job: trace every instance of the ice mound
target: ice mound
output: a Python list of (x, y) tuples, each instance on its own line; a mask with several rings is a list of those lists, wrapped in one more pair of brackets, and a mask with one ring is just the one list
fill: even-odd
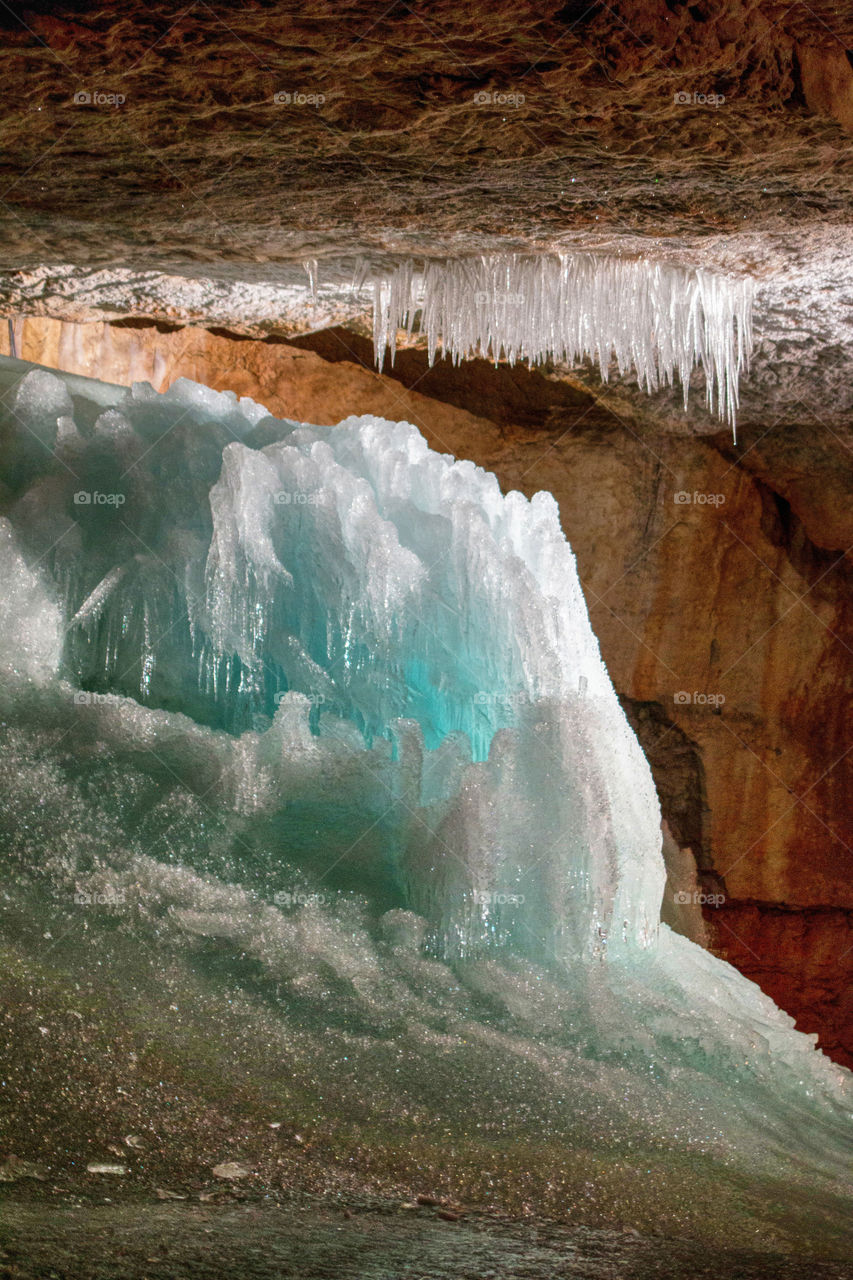
[(366, 417), (323, 428), (273, 419), (258, 405), (182, 381), (162, 396), (144, 385), (122, 390), (1, 360), (0, 429), (16, 460), (0, 544), (5, 576), (1, 629), (4, 813), (11, 892), (36, 884), (102, 904), (105, 921), (133, 907), (135, 931), (157, 955), (233, 954), (315, 1019), (378, 1032), (392, 1022), (427, 1047), (496, 1044), (495, 1008), (505, 1051), (561, 1061), (542, 1076), (591, 1122), (645, 1127), (665, 1142), (710, 1145), (792, 1175), (787, 1146), (826, 1177), (841, 1169), (849, 1136), (850, 1074), (830, 1063), (751, 982), (659, 923), (663, 881), (658, 806), (651, 775), (604, 669), (553, 498), (501, 493), (494, 475), (431, 451), (414, 426)]
[(0, 652), (3, 656), (7, 677), (14, 675), (18, 680), (46, 681), (57, 672), (62, 651), (62, 614), (50, 597), (36, 570), (30, 568), (19, 549), (13, 528), (8, 519), (0, 518), (0, 565), (2, 569), (3, 590), (0, 599)]

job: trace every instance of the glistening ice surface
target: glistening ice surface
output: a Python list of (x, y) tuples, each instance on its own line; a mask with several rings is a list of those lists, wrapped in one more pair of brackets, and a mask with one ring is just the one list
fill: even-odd
[[(273, 420), (259, 405), (182, 380), (161, 396), (144, 383), (128, 390), (0, 361), (0, 424), (6, 467), (0, 643), (3, 677), (4, 967), (34, 1064), (5, 1072), (3, 1121), (20, 1155), (49, 1162), (55, 1176), (82, 1168), (129, 1133), (128, 1174), (148, 1186), (167, 1169), (195, 1177), (223, 1159), (243, 1159), (268, 1184), (411, 1192), (426, 1185), (480, 1203), (765, 1245), (840, 1244), (849, 1203), (850, 1073), (829, 1063), (754, 984), (658, 922), (664, 878), (657, 802), (648, 766), (622, 713), (600, 658), (553, 498), (502, 494), (493, 475), (430, 451), (415, 427), (366, 417), (323, 428)], [(40, 1097), (39, 1069), (61, 1084)]]
[[(417, 318), (428, 343), (430, 364), (440, 343), (455, 362), (477, 353), (505, 359), (558, 360), (575, 366), (585, 358), (594, 358), (605, 383), (613, 360), (621, 376), (632, 370), (640, 386), (649, 393), (680, 379), (686, 410), (692, 370), (698, 366), (703, 370), (707, 406), (735, 427), (739, 377), (748, 364), (752, 346), (753, 280), (681, 268), (664, 262), (584, 253), (553, 255), (499, 254), (424, 263), (419, 272), (410, 258), (389, 274), (374, 276), (374, 346), (380, 363), (388, 346), (393, 360), (398, 328), (413, 329)], [(365, 263), (355, 276), (359, 285), (372, 276)], [(314, 287), (317, 281), (316, 262), (305, 264)]]

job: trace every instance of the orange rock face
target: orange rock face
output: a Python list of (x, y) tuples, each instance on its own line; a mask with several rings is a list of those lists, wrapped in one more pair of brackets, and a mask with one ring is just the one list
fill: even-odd
[[(31, 318), (22, 325), (20, 355), (37, 362), (122, 383), (142, 378), (162, 390), (180, 375), (253, 397), (279, 416), (324, 424), (362, 413), (413, 421), (435, 448), (471, 459), (496, 472), (504, 489), (551, 490), (559, 502), (564, 529), (575, 551), (590, 613), (610, 673), (651, 761), (671, 837), (673, 862), (693, 869), (690, 906), (705, 913), (691, 931), (756, 981), (838, 1060), (853, 1066), (853, 841), (847, 815), (853, 760), (849, 737), (849, 677), (853, 636), (849, 559), (843, 551), (853, 543), (849, 459), (809, 428), (774, 440), (772, 428), (746, 426), (736, 453), (727, 436), (696, 438), (627, 420), (580, 388), (522, 370), (494, 370), (480, 360), (455, 371), (443, 363), (428, 372), (420, 352), (403, 352), (392, 378), (364, 365), (365, 345), (352, 334), (318, 335), (297, 345), (227, 338), (200, 329), (64, 324)], [(675, 919), (670, 900), (664, 918)]]
[(822, 44), (805, 45), (797, 50), (804, 97), (810, 109), (817, 113), (832, 117), (848, 132), (853, 132), (853, 68), (846, 51), (839, 42), (829, 39)]

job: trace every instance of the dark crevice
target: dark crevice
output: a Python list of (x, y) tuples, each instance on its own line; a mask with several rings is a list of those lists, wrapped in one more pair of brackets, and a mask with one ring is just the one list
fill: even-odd
[(785, 543), (790, 547), (794, 523), (794, 518), (790, 503), (781, 495), (777, 493), (772, 493), (772, 500), (774, 501), (777, 511), (779, 523)]
[(554, 16), (555, 21), (566, 25), (571, 29), (583, 26), (592, 21), (599, 14), (603, 7), (599, 0), (569, 0)]
[(705, 881), (713, 883), (714, 887), (722, 887), (722, 880), (713, 867), (710, 837), (710, 811), (707, 804), (704, 768), (699, 747), (667, 715), (659, 702), (637, 700), (620, 693), (619, 700), (648, 760), (661, 804), (662, 815), (679, 847), (692, 849), (698, 870)]
[(791, 79), (793, 83), (793, 89), (788, 100), (789, 104), (804, 111), (808, 110), (802, 76), (802, 70), (798, 52), (795, 46), (791, 61)]
[(725, 903), (716, 909), (742, 910), (748, 908), (754, 909), (764, 915), (811, 917), (836, 917), (853, 921), (853, 908), (830, 904), (803, 904), (772, 901), (748, 897), (728, 898)]
[(776, 546), (784, 551), (791, 565), (802, 579), (811, 593), (831, 603), (837, 603), (850, 598), (853, 585), (853, 573), (845, 554), (845, 548), (828, 549), (817, 546), (809, 537), (802, 522), (789, 501), (780, 493), (754, 475), (752, 478), (761, 499), (761, 528), (766, 537)]
[(161, 320), (155, 320), (147, 318), (126, 317), (109, 322), (111, 327), (134, 330), (147, 330), (153, 328), (159, 333), (164, 334), (178, 331), (187, 326), (180, 324), (171, 323)]
[[(792, 567), (803, 580), (805, 588), (817, 598), (835, 604), (842, 604), (853, 597), (853, 568), (847, 556), (848, 546), (828, 547), (818, 545), (809, 535), (792, 501), (769, 481), (768, 472), (775, 466), (783, 476), (786, 470), (786, 455), (783, 449), (777, 457), (771, 454), (761, 463), (753, 453), (742, 462), (728, 438), (720, 436), (709, 441), (728, 463), (748, 475), (758, 494), (761, 504), (760, 524), (762, 533), (772, 544), (784, 552)], [(844, 462), (830, 470), (824, 462), (822, 474), (836, 483), (839, 502), (844, 492)]]
[(427, 352), (415, 347), (398, 350), (393, 366), (387, 353), (381, 368), (376, 367), (372, 340), (341, 326), (287, 340), (289, 345), (313, 352), (329, 362), (350, 361), (390, 378), (409, 389), (506, 427), (513, 426), (535, 429), (566, 429), (568, 419), (585, 413), (596, 403), (593, 395), (562, 380), (550, 379), (541, 368), (533, 369), (524, 364), (510, 365), (477, 358), (454, 365), (449, 358), (439, 358), (430, 368)]

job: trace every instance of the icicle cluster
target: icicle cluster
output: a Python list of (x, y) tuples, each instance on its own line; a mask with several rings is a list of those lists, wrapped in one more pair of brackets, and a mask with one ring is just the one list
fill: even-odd
[[(752, 342), (752, 282), (660, 263), (582, 253), (557, 256), (501, 255), (425, 263), (419, 271), (409, 259), (389, 275), (374, 278), (374, 340), (377, 362), (388, 347), (394, 360), (397, 329), (411, 333), (420, 312), (419, 330), (427, 336), (430, 364), (439, 346), (456, 362), (477, 354), (508, 361), (552, 359), (572, 365), (593, 357), (606, 383), (613, 358), (621, 376), (634, 368), (639, 384), (650, 393), (680, 378), (686, 410), (691, 372), (699, 364), (704, 371), (708, 407), (735, 427), (740, 371), (747, 366)], [(368, 273), (361, 268), (360, 283)]]

